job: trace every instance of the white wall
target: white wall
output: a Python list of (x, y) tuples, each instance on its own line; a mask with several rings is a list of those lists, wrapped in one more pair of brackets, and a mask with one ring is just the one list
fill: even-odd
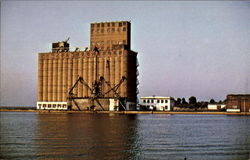
[[(146, 106), (147, 106), (151, 109), (153, 109), (153, 107), (156, 107), (156, 110), (159, 111), (170, 111), (174, 104), (174, 101), (169, 98), (161, 98), (154, 97), (150, 98), (141, 98), (141, 105)], [(143, 101), (146, 100), (146, 103)], [(148, 102), (149, 99), (149, 104)], [(153, 99), (153, 103), (152, 101)], [(167, 103), (166, 101), (167, 99)]]
[(224, 104), (208, 104), (208, 110), (218, 110), (218, 107), (221, 106), (221, 109), (225, 108), (227, 106)]
[(240, 112), (240, 109), (227, 109), (227, 112)]
[(40, 110), (66, 110), (68, 109), (67, 102), (37, 102), (37, 109)]

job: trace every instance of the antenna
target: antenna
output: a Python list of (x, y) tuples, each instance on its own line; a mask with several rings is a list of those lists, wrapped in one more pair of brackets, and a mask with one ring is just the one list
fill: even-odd
[(69, 37), (63, 42), (67, 42), (66, 43), (69, 41), (70, 37)]

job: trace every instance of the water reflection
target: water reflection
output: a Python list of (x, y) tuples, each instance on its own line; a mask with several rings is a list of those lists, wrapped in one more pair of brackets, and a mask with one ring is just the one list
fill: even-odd
[(186, 157), (189, 160), (248, 160), (250, 157), (250, 116), (203, 115), (153, 115), (155, 114), (141, 115), (95, 114), (38, 113), (12, 112), (0, 112), (0, 159), (99, 159), (157, 159), (182, 160)]
[(136, 156), (138, 148), (137, 137), (138, 137), (137, 124), (137, 115), (131, 115), (91, 114), (38, 114), (37, 117), (38, 124), (37, 125), (36, 136), (35, 140), (38, 145), (37, 154), (38, 157), (49, 158), (75, 158), (84, 159), (82, 158), (91, 159), (132, 159)]
[(28, 112), (0, 112), (0, 159), (28, 159), (34, 157), (34, 153), (36, 152), (36, 147), (34, 143), (33, 138), (35, 133), (36, 125), (36, 114)]
[(248, 160), (250, 157), (250, 127), (249, 129), (250, 120), (250, 116), (236, 116), (214, 115), (139, 115), (139, 121), (144, 121), (144, 123), (140, 123), (140, 135), (143, 136), (143, 141), (141, 141), (141, 151), (143, 154), (143, 158), (152, 159), (177, 159), (182, 160), (186, 157), (187, 159), (198, 160), (202, 159), (207, 160)]

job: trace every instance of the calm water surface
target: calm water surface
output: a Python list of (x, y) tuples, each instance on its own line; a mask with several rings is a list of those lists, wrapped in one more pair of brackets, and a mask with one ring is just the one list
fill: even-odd
[(23, 112), (0, 112), (0, 159), (97, 159), (156, 159), (182, 160), (186, 157), (189, 160), (250, 160), (250, 116), (205, 115), (159, 115), (153, 114), (137, 115), (99, 114), (66, 114)]

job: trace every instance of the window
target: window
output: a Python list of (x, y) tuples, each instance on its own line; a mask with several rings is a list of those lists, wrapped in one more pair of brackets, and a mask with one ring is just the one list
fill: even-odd
[(53, 104), (53, 108), (56, 108), (56, 104)]
[(104, 23), (103, 24), (102, 22), (101, 27), (104, 27)]
[(160, 103), (160, 100), (157, 100), (157, 103)]
[(165, 100), (165, 103), (168, 103), (168, 100)]
[(97, 27), (100, 27), (100, 24), (97, 24)]
[(150, 103), (149, 99), (148, 101), (147, 99), (147, 103)]
[(66, 104), (63, 104), (63, 108), (66, 108)]
[(151, 103), (154, 103), (154, 100), (152, 98)]
[(110, 23), (107, 23), (107, 26), (110, 27)]
[(60, 105), (59, 103), (58, 108), (61, 108), (61, 104)]
[(51, 108), (51, 104), (48, 104), (48, 108)]
[(112, 23), (113, 28), (115, 25), (115, 23)]
[(143, 103), (146, 103), (146, 100), (143, 100)]
[(115, 28), (112, 28), (112, 32), (115, 32)]
[(123, 26), (122, 25), (121, 21), (119, 24), (119, 27)]
[(123, 31), (126, 31), (126, 27), (123, 27)]
[(123, 22), (123, 25), (126, 25), (126, 22)]
[(161, 100), (161, 103), (164, 103), (164, 100)]
[(238, 107), (239, 106), (235, 105), (231, 107), (234, 109), (237, 109)]
[(43, 104), (43, 108), (47, 107), (46, 106), (46, 104)]

